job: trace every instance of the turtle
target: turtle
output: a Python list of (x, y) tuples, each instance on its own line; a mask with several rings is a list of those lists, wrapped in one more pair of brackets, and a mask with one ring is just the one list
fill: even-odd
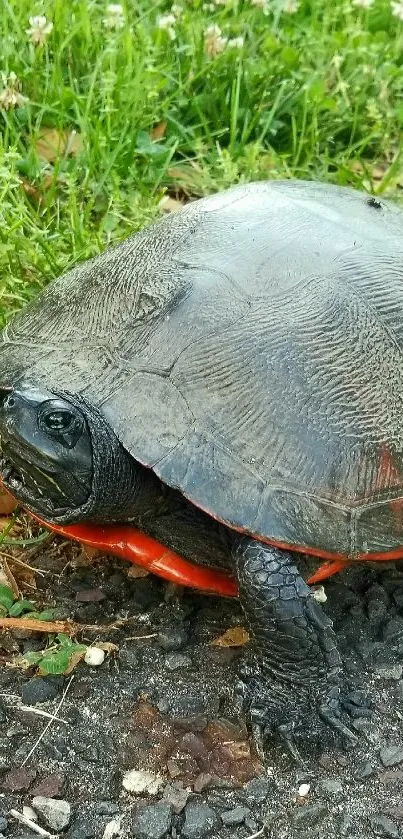
[(347, 714), (366, 713), (365, 700), (352, 693), (331, 621), (301, 573), (303, 555), (324, 563), (314, 580), (354, 562), (403, 559), (403, 211), (392, 202), (346, 187), (310, 181), (286, 180), (248, 183), (193, 201), (53, 281), (6, 326), (0, 338), (0, 421), (2, 482), (24, 508), (59, 532), (115, 551), (169, 579), (223, 595), (238, 594), (251, 638), (235, 693), (260, 745), (277, 734), (296, 757), (299, 743), (313, 733), (334, 732), (346, 742), (356, 740)]

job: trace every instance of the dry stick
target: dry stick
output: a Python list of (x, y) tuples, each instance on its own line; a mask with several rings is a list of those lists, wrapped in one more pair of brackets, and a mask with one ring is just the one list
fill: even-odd
[(48, 722), (41, 734), (28, 754), (20, 766), (24, 766), (30, 758), (38, 746), (55, 719), (57, 718), (57, 715), (64, 701), (74, 678), (74, 675), (72, 675), (64, 691), (60, 701), (56, 709), (54, 714)]
[(34, 714), (45, 717), (54, 721), (68, 725), (68, 721), (61, 718), (57, 717), (53, 714), (47, 712), (43, 710), (37, 708), (33, 706), (29, 706), (21, 704), (16, 706), (16, 710), (24, 712), (28, 712)]
[(28, 827), (43, 837), (47, 837), (47, 839), (58, 839), (58, 835), (52, 834), (48, 831), (39, 826), (38, 824), (22, 814), (15, 810), (11, 809), (8, 814), (24, 825)]
[(107, 632), (113, 630), (118, 630), (128, 623), (135, 622), (136, 616), (125, 619), (120, 619), (111, 624), (105, 625), (95, 625), (81, 624), (70, 620), (62, 621), (43, 621), (35, 619), (25, 618), (0, 618), (0, 629), (14, 629), (37, 632), (48, 633), (62, 633), (68, 635), (75, 635), (80, 632)]

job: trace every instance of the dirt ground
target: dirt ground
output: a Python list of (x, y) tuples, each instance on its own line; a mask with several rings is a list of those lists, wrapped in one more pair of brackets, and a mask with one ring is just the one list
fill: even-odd
[[(240, 648), (220, 648), (210, 643), (230, 627), (243, 625), (239, 603), (177, 590), (155, 577), (133, 578), (128, 575), (129, 565), (109, 557), (94, 558), (90, 565), (79, 547), (56, 539), (35, 557), (37, 591), (34, 598), (41, 606), (58, 606), (64, 616), (84, 624), (99, 625), (99, 631), (87, 630), (78, 640), (112, 642), (116, 647), (98, 668), (80, 662), (71, 675), (39, 677), (35, 672), (8, 666), (15, 653), (43, 648), (45, 636), (21, 631), (1, 635), (0, 707), (0, 836), (26, 838), (36, 835), (9, 813), (33, 805), (43, 829), (75, 839), (130, 837), (137, 839), (204, 839), (245, 839), (256, 834), (281, 839), (288, 837), (403, 837), (403, 570), (397, 566), (351, 568), (326, 584), (326, 609), (333, 619), (347, 667), (356, 685), (373, 699), (373, 720), (356, 719), (352, 724), (360, 735), (357, 747), (346, 751), (338, 746), (305, 756), (304, 766), (295, 766), (277, 743), (268, 748), (266, 767), (260, 765), (241, 720), (235, 715), (232, 691)], [(51, 798), (51, 814), (36, 796)], [(56, 713), (60, 723), (33, 711)], [(135, 791), (154, 783), (150, 793)]]

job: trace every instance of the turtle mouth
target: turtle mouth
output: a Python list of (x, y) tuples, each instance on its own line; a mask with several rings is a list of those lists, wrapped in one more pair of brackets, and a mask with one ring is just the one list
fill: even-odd
[(2, 446), (2, 456), (0, 460), (0, 474), (1, 480), (5, 487), (22, 505), (26, 506), (39, 515), (45, 516), (54, 514), (61, 509), (68, 506), (68, 500), (62, 492), (54, 476), (57, 471), (48, 464), (44, 466), (27, 460), (13, 448), (3, 441)]

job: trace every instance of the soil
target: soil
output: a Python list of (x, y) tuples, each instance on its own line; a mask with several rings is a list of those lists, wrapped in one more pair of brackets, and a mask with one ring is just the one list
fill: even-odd
[[(9, 814), (30, 805), (40, 813), (37, 795), (52, 799), (56, 814), (40, 814), (40, 824), (54, 834), (58, 808), (68, 808), (62, 832), (73, 839), (122, 836), (137, 839), (185, 838), (244, 839), (257, 833), (278, 839), (289, 837), (403, 837), (403, 569), (388, 563), (351, 568), (326, 583), (327, 601), (324, 608), (333, 619), (347, 669), (358, 688), (370, 696), (373, 706), (372, 718), (351, 721), (360, 738), (355, 748), (346, 750), (340, 743), (304, 754), (304, 765), (296, 766), (278, 743), (268, 744), (265, 766), (260, 763), (242, 720), (236, 714), (233, 697), (237, 661), (243, 648), (220, 648), (210, 643), (231, 627), (242, 626), (242, 614), (237, 601), (220, 599), (177, 589), (155, 577), (129, 577), (129, 565), (110, 557), (93, 557), (90, 561), (80, 547), (55, 538), (33, 561), (37, 568), (35, 600), (42, 606), (57, 606), (65, 617), (100, 629), (85, 631), (76, 639), (85, 643), (113, 642), (101, 666), (91, 667), (81, 660), (70, 675), (39, 677), (35, 671), (8, 666), (16, 653), (44, 648), (46, 636), (20, 630), (0, 636), (2, 665), (0, 672), (0, 835), (24, 839), (36, 835)], [(148, 781), (159, 788), (153, 793), (128, 791), (127, 786)], [(52, 721), (34, 711), (55, 712), (63, 722)], [(131, 770), (141, 771), (134, 779)]]

